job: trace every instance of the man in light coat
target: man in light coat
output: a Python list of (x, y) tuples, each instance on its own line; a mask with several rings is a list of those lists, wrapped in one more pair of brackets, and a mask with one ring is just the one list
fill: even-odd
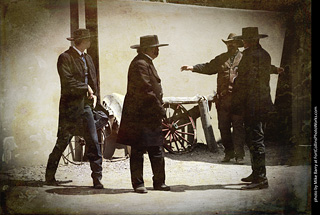
[[(242, 41), (233, 39), (235, 35), (234, 33), (230, 33), (227, 40), (222, 40), (226, 45), (228, 50), (212, 59), (210, 62), (191, 66), (186, 65), (181, 67), (181, 71), (186, 70), (191, 70), (192, 72), (209, 75), (217, 74), (217, 99), (215, 103), (216, 105), (218, 116), (218, 126), (220, 131), (222, 143), (223, 143), (225, 155), (222, 162), (228, 162), (235, 157), (236, 164), (243, 164), (245, 155), (244, 146), (244, 134), (243, 117), (240, 115), (236, 115), (232, 114), (230, 109), (232, 97), (232, 87), (234, 78), (237, 76), (237, 69), (242, 57), (242, 54), (238, 48), (243, 46)], [(231, 129), (233, 127), (233, 134), (232, 136)]]

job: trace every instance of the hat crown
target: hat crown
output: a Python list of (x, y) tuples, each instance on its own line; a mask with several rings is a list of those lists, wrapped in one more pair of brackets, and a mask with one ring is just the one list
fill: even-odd
[(156, 35), (148, 35), (144, 36), (141, 36), (140, 39), (140, 44), (131, 46), (130, 47), (134, 49), (142, 48), (155, 47), (167, 46), (169, 44), (159, 44), (158, 36)]
[(78, 40), (80, 39), (89, 38), (91, 37), (90, 32), (90, 30), (88, 29), (78, 29), (74, 31), (72, 35), (74, 36), (67, 38), (67, 40), (72, 41)]
[(88, 37), (90, 37), (90, 31), (87, 29), (78, 29), (73, 32), (73, 37), (75, 40), (78, 39)]
[(253, 39), (265, 37), (266, 35), (259, 34), (258, 27), (245, 27), (247, 28), (243, 28), (242, 31), (242, 37), (246, 38), (247, 39)]
[(228, 36), (227, 40), (233, 40), (235, 38), (232, 38), (236, 36), (236, 34), (234, 33), (230, 33)]
[(227, 36), (229, 37), (225, 40), (223, 38), (222, 41), (227, 45), (232, 43), (233, 44), (239, 46), (237, 47), (241, 47), (243, 46), (243, 42), (240, 40), (235, 38), (237, 37), (235, 33), (231, 33)]
[(157, 35), (146, 35), (148, 36), (144, 36), (140, 37), (140, 47), (148, 47), (156, 45), (159, 45), (159, 41)]

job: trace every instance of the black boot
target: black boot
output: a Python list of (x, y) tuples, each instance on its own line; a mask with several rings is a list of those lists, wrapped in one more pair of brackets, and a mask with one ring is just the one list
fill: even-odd
[(154, 190), (166, 191), (170, 191), (170, 186), (168, 186), (164, 183), (162, 184), (158, 184), (160, 185), (154, 184), (153, 187), (154, 185)]
[(91, 159), (90, 162), (90, 167), (92, 171), (91, 176), (93, 180), (93, 188), (98, 189), (103, 189), (104, 187), (102, 183), (101, 184), (102, 174), (102, 157), (95, 157), (95, 160)]
[(62, 154), (60, 150), (56, 147), (55, 147), (52, 152), (49, 156), (46, 169), (45, 178), (45, 183), (48, 185), (53, 185), (53, 186), (57, 185), (57, 182), (55, 178), (55, 174), (57, 170), (60, 159)]
[(251, 173), (249, 176), (241, 179), (242, 182), (253, 182), (254, 180), (254, 173)]
[(241, 188), (243, 190), (247, 190), (260, 189), (264, 189), (268, 188), (269, 184), (268, 186), (268, 180), (266, 179), (261, 179), (259, 180), (255, 180), (250, 184)]
[(57, 181), (55, 178), (55, 174), (57, 170), (58, 165), (61, 157), (61, 154), (59, 157), (59, 153), (58, 153), (54, 150), (50, 155), (48, 161), (46, 169), (45, 178), (45, 185), (54, 186), (58, 186), (58, 185), (72, 182), (72, 180)]
[(240, 179), (242, 180), (240, 181), (247, 182), (253, 182), (254, 179), (256, 174), (255, 172), (256, 168), (256, 165), (253, 159), (253, 154), (254, 152), (250, 150), (250, 156), (251, 164), (252, 172), (248, 177)]
[(103, 189), (104, 187), (100, 180), (98, 179), (93, 179), (93, 188), (96, 189)]
[(229, 161), (235, 157), (231, 155), (230, 155), (225, 155), (223, 159), (221, 161), (222, 163), (231, 162)]
[(241, 188), (241, 189), (245, 190), (252, 189), (263, 189), (268, 188), (268, 180), (266, 176), (265, 157), (265, 153), (252, 153), (253, 168), (253, 172), (249, 177), (245, 178), (242, 179), (242, 181), (248, 182), (252, 182), (252, 183), (248, 185)]

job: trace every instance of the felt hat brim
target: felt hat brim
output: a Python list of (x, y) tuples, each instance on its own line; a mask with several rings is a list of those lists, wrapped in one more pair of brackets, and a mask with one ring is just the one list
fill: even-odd
[(138, 45), (134, 45), (130, 46), (130, 48), (135, 49), (141, 48), (156, 47), (168, 46), (170, 44), (157, 44), (145, 46), (140, 46), (140, 44), (136, 44)]

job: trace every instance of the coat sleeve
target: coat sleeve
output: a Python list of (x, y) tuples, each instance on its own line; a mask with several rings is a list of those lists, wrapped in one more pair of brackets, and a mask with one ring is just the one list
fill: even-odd
[(215, 58), (209, 62), (208, 63), (198, 64), (194, 66), (193, 72), (197, 73), (210, 75), (215, 74), (216, 74), (219, 72), (224, 70), (223, 65), (224, 67), (225, 62), (229, 59), (230, 56), (227, 53), (223, 53)]
[(275, 65), (271, 65), (270, 72), (270, 74), (278, 74), (277, 67)]
[(76, 95), (85, 95), (88, 90), (88, 85), (83, 82), (80, 81), (75, 78), (73, 73), (72, 72), (72, 66), (71, 62), (70, 57), (67, 56), (67, 54), (61, 54), (58, 59), (58, 61), (57, 66), (61, 81), (61, 85), (65, 87), (61, 88), (66, 92), (61, 92), (65, 94)]

